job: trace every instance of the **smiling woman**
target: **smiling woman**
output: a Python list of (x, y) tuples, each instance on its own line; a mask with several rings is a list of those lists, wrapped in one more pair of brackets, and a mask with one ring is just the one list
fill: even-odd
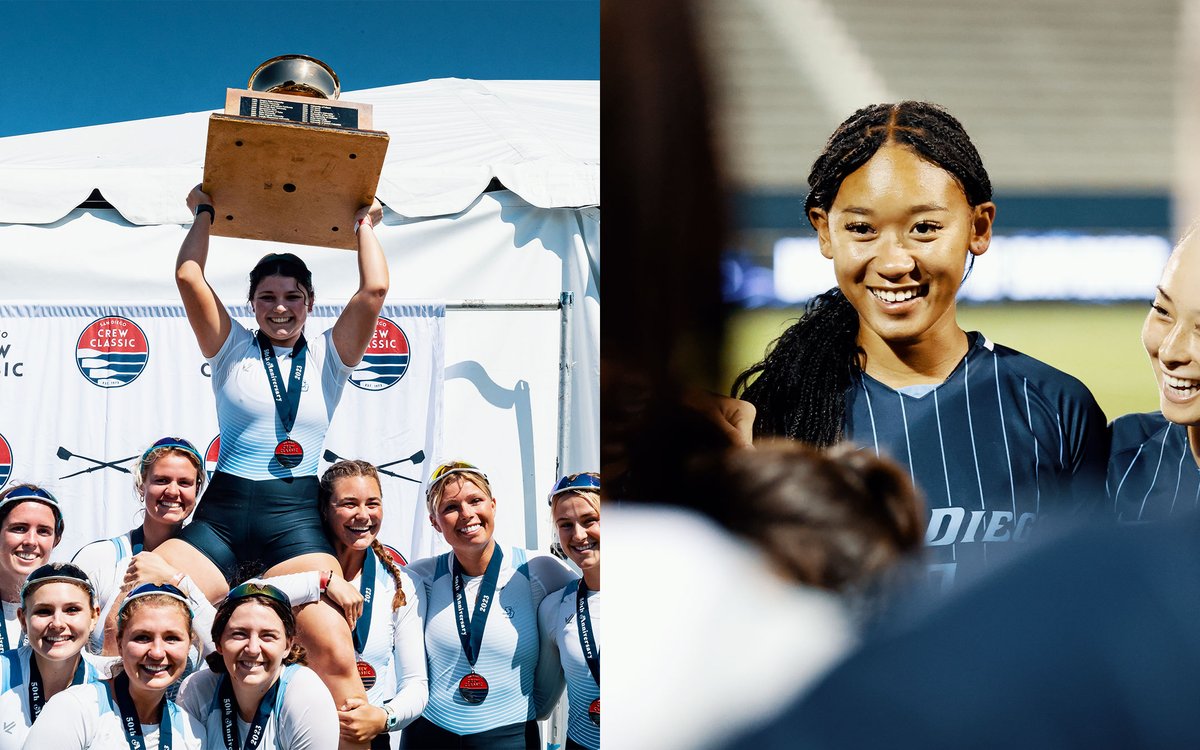
[(812, 300), (802, 319), (783, 334), (763, 360), (738, 376), (733, 391), (757, 407), (756, 435), (782, 435), (824, 448), (846, 439), (890, 457), (907, 469), (927, 501), (929, 516), (926, 537), (931, 576), (943, 589), (1015, 553), (1037, 525), (1103, 507), (1103, 472), (1108, 445), (1104, 415), (1086, 387), (1073, 377), (958, 326), (956, 294), (973, 260), (987, 251), (996, 212), (990, 180), (978, 152), (959, 121), (937, 105), (910, 101), (861, 108), (839, 126), (811, 168), (806, 211), (825, 257), (833, 261), (838, 287)]
[(138, 461), (134, 477), (134, 490), (143, 504), (144, 515), (142, 525), (121, 535), (89, 543), (76, 553), (71, 561), (85, 571), (94, 584), (101, 615), (92, 632), (88, 648), (94, 653), (116, 654), (115, 621), (123, 588), (130, 589), (135, 582), (171, 583), (188, 593), (193, 610), (207, 602), (202, 591), (181, 572), (166, 564), (154, 551), (166, 540), (177, 536), (196, 505), (205, 477), (203, 460), (195, 447), (184, 438), (164, 437), (149, 446)]
[(431, 474), (425, 491), (430, 522), (442, 535), (452, 552), (411, 563), (407, 571), (416, 579), (423, 602), (425, 642), (428, 663), (429, 695), (427, 710), (402, 734), (401, 747), (411, 750), (453, 747), (485, 747), (491, 750), (535, 750), (541, 746), (536, 720), (546, 718), (563, 689), (561, 668), (549, 642), (539, 636), (537, 609), (548, 593), (561, 588), (574, 577), (567, 568), (551, 556), (499, 545), (493, 537), (497, 504), (485, 472), (464, 460), (440, 463)]
[(134, 589), (123, 602), (117, 617), (120, 661), (111, 679), (72, 686), (52, 697), (30, 731), (25, 746), (69, 750), (125, 750), (130, 747), (200, 749), (204, 728), (166, 697), (167, 691), (183, 674), (192, 637), (192, 620), (186, 597), (175, 587), (147, 584)]
[(363, 611), (353, 630), (358, 670), (367, 693), (367, 701), (353, 700), (338, 710), (342, 737), (353, 742), (370, 742), (374, 748), (395, 745), (391, 738), (423, 712), (429, 697), (423, 632), (419, 612), (419, 597), (412, 579), (397, 564), (398, 555), (377, 538), (384, 518), (384, 501), (376, 467), (365, 461), (345, 460), (332, 464), (321, 477), (319, 500), (326, 528), (345, 576), (364, 597)]
[(51, 563), (38, 568), (28, 578), (21, 592), (22, 607), (17, 613), (27, 636), (27, 643), (0, 655), (0, 713), (7, 725), (0, 737), (0, 750), (14, 750), (21, 748), (30, 728), (39, 716), (47, 701), (70, 686), (98, 681), (100, 675), (81, 653), (97, 614), (91, 585), (83, 571), (68, 563)]
[(3, 606), (4, 621), (0, 631), (0, 652), (18, 647), (21, 636), (21, 628), (17, 615), (20, 591), (28, 575), (47, 562), (53, 549), (60, 542), (64, 528), (63, 518), (56, 496), (35, 484), (15, 484), (0, 492), (0, 600)]
[(206, 747), (240, 748), (247, 746), (301, 750), (321, 750), (337, 747), (338, 735), (334, 702), (318, 676), (303, 664), (303, 650), (296, 647), (297, 625), (288, 596), (270, 584), (246, 583), (233, 588), (217, 610), (211, 633), (218, 652), (207, 657), (210, 668), (188, 677), (180, 691), (180, 706), (206, 726)]
[(1200, 507), (1200, 238), (1195, 227), (1180, 240), (1168, 261), (1143, 325), (1142, 340), (1159, 388), (1160, 412), (1124, 415), (1114, 421), (1112, 451), (1108, 472), (1108, 487), (1112, 508), (1121, 522), (1136, 523), (1155, 521), (1190, 512)]
[[(212, 603), (218, 601), (239, 578), (240, 568), (252, 566), (270, 576), (307, 572), (340, 574), (340, 566), (323, 531), (317, 504), (319, 458), (326, 433), (350, 375), (370, 341), (389, 288), (387, 261), (373, 228), (384, 216), (378, 200), (360, 208), (354, 218), (359, 286), (331, 328), (308, 340), (304, 328), (316, 298), (310, 271), (300, 258), (290, 253), (269, 253), (251, 270), (249, 294), (258, 330), (254, 333), (233, 318), (205, 278), (211, 226), (216, 214), (212, 198), (197, 185), (185, 199), (194, 221), (177, 254), (175, 281), (200, 351), (210, 364), (220, 432), (220, 456), (208, 491), (193, 520), (177, 538), (166, 540), (156, 552), (171, 566), (187, 573)], [(357, 672), (347, 618), (324, 599), (299, 611), (298, 636), (309, 652), (311, 661), (339, 705), (366, 697)]]

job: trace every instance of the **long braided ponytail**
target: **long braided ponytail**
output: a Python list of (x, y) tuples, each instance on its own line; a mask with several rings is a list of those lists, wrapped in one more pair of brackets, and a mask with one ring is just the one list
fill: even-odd
[[(859, 320), (857, 312), (841, 291), (835, 288), (809, 301), (804, 316), (772, 344), (764, 358), (740, 374), (735, 381), (731, 393), (752, 403), (756, 408), (755, 434), (787, 436), (823, 449), (840, 441), (843, 435), (846, 391), (861, 373), (857, 343)], [(813, 208), (829, 211), (845, 178), (868, 162), (883, 145), (892, 144), (909, 147), (923, 159), (954, 175), (972, 208), (992, 199), (992, 187), (980, 156), (960, 122), (939, 106), (928, 102), (906, 101), (894, 104), (875, 104), (856, 111), (834, 131), (807, 178), (810, 189), (804, 205), (811, 224)]]
[(372, 541), (371, 548), (379, 560), (387, 569), (395, 584), (395, 592), (392, 603), (393, 612), (406, 604), (406, 597), (403, 590), (399, 567), (395, 562), (391, 555), (377, 537)]

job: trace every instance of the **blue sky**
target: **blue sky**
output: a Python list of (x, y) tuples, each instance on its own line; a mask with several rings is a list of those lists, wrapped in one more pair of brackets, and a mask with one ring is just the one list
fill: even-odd
[(0, 108), (0, 137), (12, 135), (222, 108), (225, 88), (244, 88), (250, 73), (261, 62), (276, 55), (298, 53), (321, 58), (336, 71), (346, 91), (438, 78), (595, 80), (599, 78), (599, 1), (595, 0), (195, 0), (0, 0), (0, 49), (6, 106)]

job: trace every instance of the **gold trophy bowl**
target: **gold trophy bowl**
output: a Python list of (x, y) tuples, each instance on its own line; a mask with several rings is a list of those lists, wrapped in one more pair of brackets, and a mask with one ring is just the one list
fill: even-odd
[(305, 55), (292, 54), (274, 57), (260, 64), (251, 75), (246, 88), (253, 91), (328, 99), (338, 99), (340, 92), (340, 80), (331, 67), (322, 61)]

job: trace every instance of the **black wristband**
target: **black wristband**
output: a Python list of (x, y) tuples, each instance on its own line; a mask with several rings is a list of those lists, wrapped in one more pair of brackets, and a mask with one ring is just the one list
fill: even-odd
[(209, 204), (198, 204), (195, 211), (195, 216), (197, 217), (202, 213), (207, 213), (210, 217), (210, 225), (215, 223), (215, 211), (213, 206)]

